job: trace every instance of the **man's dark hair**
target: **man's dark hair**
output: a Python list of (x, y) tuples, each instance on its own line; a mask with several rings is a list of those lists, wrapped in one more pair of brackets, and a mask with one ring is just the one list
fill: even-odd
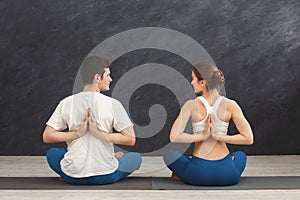
[(101, 79), (105, 71), (104, 72), (104, 68), (108, 68), (109, 66), (109, 64), (107, 60), (103, 58), (96, 56), (90, 56), (86, 58), (85, 58), (81, 65), (80, 70), (81, 77), (84, 85), (87, 84), (91, 84), (93, 80), (95, 74), (97, 74), (101, 75)]

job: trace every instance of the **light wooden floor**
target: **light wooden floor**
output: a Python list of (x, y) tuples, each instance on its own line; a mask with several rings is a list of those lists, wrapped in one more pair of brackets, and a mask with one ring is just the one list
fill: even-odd
[[(196, 199), (228, 199), (232, 200), (237, 199), (296, 199), (300, 199), (300, 190), (221, 190), (211, 190), (207, 191), (193, 190), (184, 190), (160, 191), (144, 190), (146, 191), (134, 190), (130, 191), (126, 190), (105, 190), (97, 191), (93, 190), (87, 191), (63, 190), (65, 191), (43, 190), (0, 190), (0, 200), (17, 199), (28, 199), (32, 200), (39, 199), (70, 199), (74, 200), (81, 199), (141, 199), (145, 200), (160, 199), (187, 199), (191, 200)], [(246, 169), (242, 176), (300, 176), (300, 155), (290, 155), (288, 156), (249, 156)], [(51, 171), (47, 164), (45, 157), (41, 156), (0, 156), (0, 177), (43, 177), (48, 176), (55, 177), (57, 175)], [(170, 171), (164, 165), (161, 157), (144, 157), (142, 167), (138, 170), (130, 176), (170, 176)]]

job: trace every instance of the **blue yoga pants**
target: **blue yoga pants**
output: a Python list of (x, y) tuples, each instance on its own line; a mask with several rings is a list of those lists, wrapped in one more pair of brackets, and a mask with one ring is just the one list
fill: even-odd
[[(176, 151), (167, 151), (164, 155), (164, 161), (170, 170), (176, 174), (184, 183), (192, 185), (215, 186), (219, 186), (234, 185), (238, 183), (241, 175), (245, 168), (247, 159), (246, 154), (240, 151), (235, 152), (228, 154), (225, 158), (218, 160), (208, 160), (193, 156), (190, 157), (182, 154)], [(234, 157), (232, 161), (232, 156)]]
[(48, 163), (52, 170), (53, 170), (63, 178), (67, 183), (72, 184), (80, 185), (87, 184), (109, 184), (117, 182), (123, 178), (127, 176), (139, 168), (141, 164), (142, 160), (141, 156), (139, 153), (133, 152), (126, 153), (120, 158), (118, 158), (119, 163), (119, 167), (118, 168), (115, 172), (108, 174), (104, 175), (100, 175), (82, 178), (74, 178), (67, 175), (63, 173), (61, 169), (60, 162), (63, 159), (64, 155), (67, 151), (63, 148), (53, 148), (49, 149), (46, 156), (47, 158)]

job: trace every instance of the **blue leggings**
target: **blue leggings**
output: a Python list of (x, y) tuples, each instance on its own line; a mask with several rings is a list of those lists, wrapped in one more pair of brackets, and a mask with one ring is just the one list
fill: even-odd
[[(240, 151), (228, 154), (225, 158), (218, 160), (208, 160), (193, 156), (190, 157), (183, 155), (176, 151), (168, 151), (164, 156), (164, 161), (170, 170), (176, 174), (184, 183), (192, 185), (213, 186), (219, 186), (234, 185), (238, 183), (241, 175), (245, 168), (247, 159), (246, 154)], [(234, 157), (232, 161), (232, 156)]]
[(67, 175), (63, 173), (61, 169), (60, 162), (63, 159), (64, 155), (67, 151), (63, 148), (52, 148), (48, 150), (47, 155), (47, 159), (49, 166), (67, 182), (67, 183), (72, 184), (78, 185), (91, 184), (109, 184), (117, 182), (123, 178), (127, 176), (140, 167), (142, 160), (141, 155), (138, 153), (134, 152), (130, 152), (125, 154), (120, 158), (118, 159), (119, 163), (119, 165), (118, 169), (114, 172), (109, 174), (103, 175), (98, 175), (89, 177), (79, 178), (74, 178)]

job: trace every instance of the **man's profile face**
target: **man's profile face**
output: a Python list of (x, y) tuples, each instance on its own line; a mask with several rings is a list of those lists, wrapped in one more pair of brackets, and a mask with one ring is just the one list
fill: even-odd
[(101, 91), (108, 91), (110, 88), (110, 82), (112, 82), (112, 79), (110, 75), (110, 69), (108, 68), (104, 68), (104, 72), (103, 75), (98, 84), (98, 89)]

